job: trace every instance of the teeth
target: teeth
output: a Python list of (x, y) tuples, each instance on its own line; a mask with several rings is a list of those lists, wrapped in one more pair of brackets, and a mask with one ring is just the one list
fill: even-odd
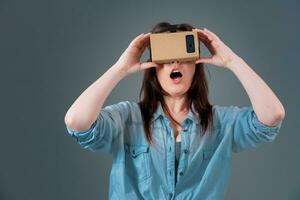
[[(176, 70), (172, 71), (172, 73), (170, 75), (171, 80), (172, 79), (180, 77), (182, 77), (182, 73), (180, 71)], [(178, 75), (178, 73), (179, 73), (179, 74)]]

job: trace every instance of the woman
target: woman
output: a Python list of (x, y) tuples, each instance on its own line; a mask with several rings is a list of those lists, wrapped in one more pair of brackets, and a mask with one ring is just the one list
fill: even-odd
[[(194, 29), (190, 24), (181, 24), (177, 26), (177, 31), (197, 31), (199, 38), (209, 50), (212, 56), (200, 58), (196, 61), (184, 62), (175, 61), (161, 65), (151, 62), (140, 63), (140, 59), (144, 51), (149, 45), (149, 33), (137, 35), (114, 65), (80, 95), (67, 112), (65, 119), (68, 132), (75, 138), (82, 148), (93, 151), (111, 153), (113, 157), (109, 195), (110, 199), (176, 199), (224, 199), (229, 178), (231, 163), (231, 151), (236, 152), (255, 147), (260, 143), (273, 141), (280, 129), (285, 112), (281, 103), (272, 91), (262, 79), (214, 33), (206, 29)], [(244, 107), (211, 105), (208, 100), (208, 86), (205, 75), (204, 68), (205, 62), (232, 71), (241, 82), (250, 98), (252, 106)], [(120, 80), (127, 76), (144, 69), (144, 78), (140, 95), (144, 94), (142, 100), (138, 103), (127, 101), (121, 102), (101, 108), (107, 97)], [(168, 32), (170, 24), (166, 22), (161, 22), (152, 29), (151, 33)], [(181, 77), (175, 75), (174, 71), (180, 71)]]

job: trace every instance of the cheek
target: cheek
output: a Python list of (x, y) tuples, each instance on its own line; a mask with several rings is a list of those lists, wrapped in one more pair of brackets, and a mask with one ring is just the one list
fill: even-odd
[(156, 69), (156, 75), (160, 83), (161, 79), (162, 81), (162, 76), (163, 74), (161, 69)]
[(192, 72), (191, 70), (190, 78), (191, 77), (192, 80), (195, 74), (195, 68)]
[(186, 71), (187, 80), (189, 80), (191, 82), (194, 76), (195, 72), (195, 67), (191, 67), (190, 69)]
[(165, 88), (164, 87), (165, 84), (166, 86), (167, 79), (165, 78), (167, 78), (163, 71), (161, 70), (157, 70), (156, 73), (157, 78), (159, 83), (160, 83), (161, 87)]

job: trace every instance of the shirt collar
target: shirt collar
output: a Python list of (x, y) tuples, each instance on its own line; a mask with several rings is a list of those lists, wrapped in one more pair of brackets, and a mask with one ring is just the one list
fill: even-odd
[[(190, 108), (186, 118), (197, 124), (199, 124), (198, 117), (198, 115), (195, 108), (194, 103), (192, 103), (192, 110)], [(167, 118), (163, 110), (160, 102), (158, 102), (158, 105), (156, 110), (153, 115), (152, 121), (154, 121), (160, 117), (160, 116), (166, 118)], [(193, 109), (194, 112), (192, 112)]]

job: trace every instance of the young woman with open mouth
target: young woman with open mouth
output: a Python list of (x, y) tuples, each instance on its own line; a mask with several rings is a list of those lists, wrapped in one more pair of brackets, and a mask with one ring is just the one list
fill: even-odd
[[(188, 199), (215, 200), (224, 199), (228, 183), (231, 166), (232, 152), (239, 152), (246, 149), (255, 148), (258, 144), (273, 141), (278, 133), (285, 115), (284, 107), (269, 87), (247, 64), (242, 58), (237, 55), (214, 33), (206, 29), (196, 29), (188, 24), (179, 24), (176, 31), (197, 31), (198, 36), (211, 53), (211, 57), (201, 57), (195, 61), (183, 62), (175, 61), (163, 64), (158, 64), (149, 61), (141, 64), (140, 58), (149, 44), (150, 33), (137, 35), (115, 64), (81, 94), (71, 106), (65, 116), (65, 121), (68, 131), (84, 149), (111, 154), (113, 158), (110, 180), (109, 195), (110, 199), (156, 199)], [(223, 69), (232, 71), (242, 84), (250, 99), (252, 105), (243, 107), (233, 106), (210, 105), (208, 98), (208, 87), (204, 67), (206, 63), (214, 65)], [(142, 84), (139, 102), (124, 101), (102, 108), (106, 99), (116, 85), (125, 77), (140, 70), (144, 70), (144, 78)], [(151, 33), (160, 33), (169, 31), (170, 23), (162, 22), (152, 28)]]

